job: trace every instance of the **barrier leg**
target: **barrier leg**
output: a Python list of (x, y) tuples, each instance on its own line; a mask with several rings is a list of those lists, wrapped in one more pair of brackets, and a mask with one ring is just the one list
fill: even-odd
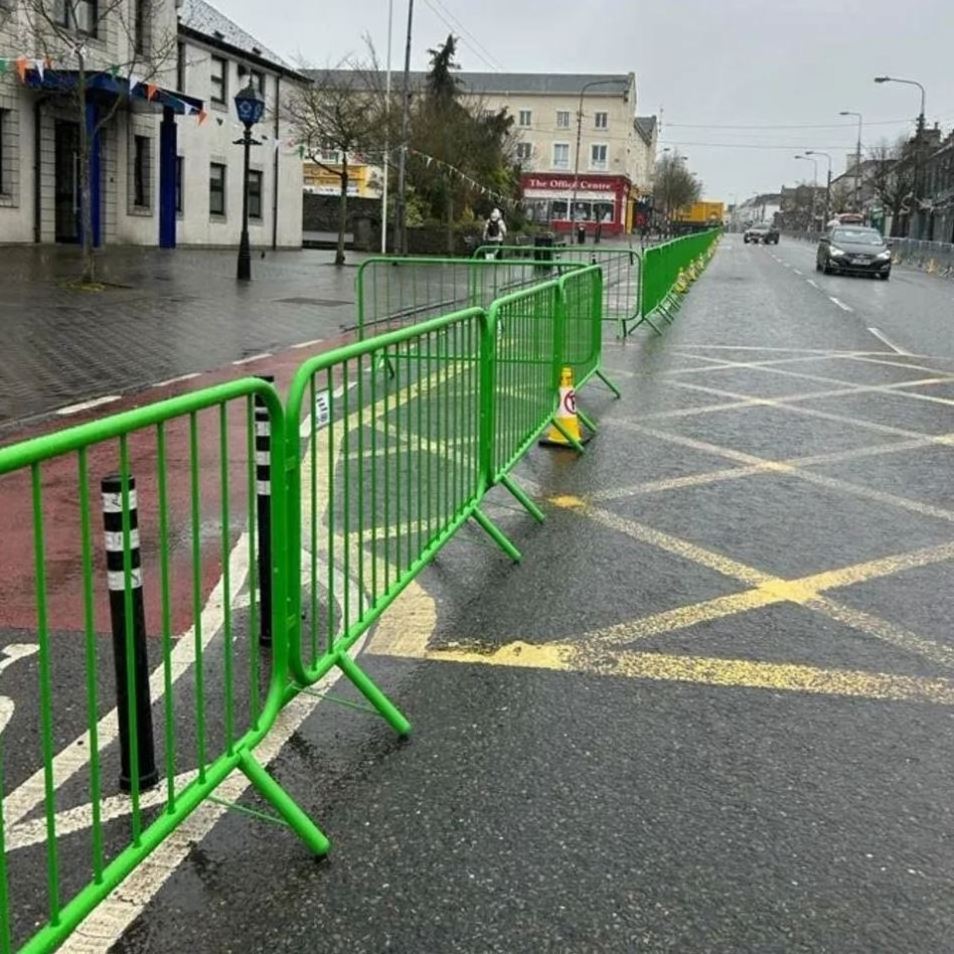
[(519, 563), (522, 559), (522, 554), (506, 536), (483, 512), (480, 508), (476, 508), (473, 516), (476, 521), (513, 562)]
[(557, 417), (553, 417), (552, 422), (553, 426), (564, 436), (572, 448), (582, 455), (585, 451), (583, 445), (571, 434), (567, 430)]
[(577, 406), (577, 415), (586, 428), (595, 434), (599, 431), (592, 419), (583, 411)]
[[(266, 403), (260, 395), (254, 397), (255, 428), (256, 478), (257, 493), (256, 500), (258, 552), (258, 576), (260, 609), (259, 618), (259, 645), (266, 647), (271, 646), (272, 598), (271, 522), (270, 417)], [(274, 384), (274, 375), (258, 375), (261, 380)]]
[(605, 375), (601, 369), (597, 369), (596, 376), (607, 386), (617, 399), (621, 399), (621, 392), (609, 378)]
[(542, 511), (516, 482), (510, 476), (504, 476), (500, 481), (501, 485), (505, 487), (528, 512), (539, 522), (543, 523), (545, 518)]
[(338, 653), (337, 664), (342, 671), (369, 702), (383, 717), (400, 736), (407, 736), (410, 732), (411, 726), (409, 721), (345, 651)]
[(268, 773), (252, 754), (246, 751), (242, 753), (240, 767), (251, 783), (259, 792), (279, 813), (286, 822), (315, 854), (321, 856), (326, 855), (330, 848), (330, 843), (327, 837), (277, 782)]

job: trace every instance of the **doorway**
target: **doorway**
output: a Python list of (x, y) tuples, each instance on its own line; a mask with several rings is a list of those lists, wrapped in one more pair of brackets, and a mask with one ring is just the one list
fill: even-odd
[(55, 124), (55, 240), (59, 243), (75, 243), (79, 241), (80, 230), (79, 147), (79, 128), (76, 122), (57, 120)]

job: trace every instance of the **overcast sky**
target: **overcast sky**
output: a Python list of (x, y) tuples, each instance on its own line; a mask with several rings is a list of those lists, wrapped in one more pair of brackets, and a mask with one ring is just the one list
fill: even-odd
[[(638, 113), (663, 113), (663, 143), (677, 148), (705, 183), (705, 196), (730, 201), (812, 177), (812, 163), (792, 159), (796, 152), (813, 149), (831, 152), (836, 176), (856, 143), (856, 120), (839, 117), (840, 109), (864, 114), (864, 143), (873, 144), (911, 129), (920, 104), (917, 87), (872, 83), (878, 73), (919, 80), (927, 89), (927, 118), (949, 131), (954, 124), (954, 0), (448, 0), (415, 0), (412, 68), (427, 66), (427, 51), (452, 31), (461, 38), (460, 61), (463, 69), (546, 72), (636, 72)], [(383, 61), (387, 48), (388, 0), (210, 0), (213, 4), (281, 55), (322, 67), (363, 51), (362, 35), (369, 32)], [(394, 0), (393, 69), (402, 68), (408, 0)], [(772, 124), (802, 127), (785, 129), (728, 129), (731, 125), (764, 127)], [(819, 161), (819, 179), (823, 180), (828, 163)]]

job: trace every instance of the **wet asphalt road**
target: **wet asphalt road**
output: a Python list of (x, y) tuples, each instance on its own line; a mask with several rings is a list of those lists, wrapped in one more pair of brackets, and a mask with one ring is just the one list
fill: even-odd
[[(104, 904), (66, 949), (132, 952), (200, 951), (435, 952), (931, 952), (951, 949), (954, 809), (954, 641), (950, 634), (950, 560), (954, 558), (954, 492), (951, 487), (954, 392), (953, 284), (899, 269), (889, 283), (814, 275), (812, 249), (796, 243), (753, 249), (729, 235), (666, 335), (607, 345), (606, 364), (624, 394), (618, 403), (596, 384), (583, 389), (579, 401), (602, 425), (584, 457), (535, 448), (515, 475), (547, 511), (539, 526), (498, 489), (487, 510), (524, 552), (524, 563), (512, 566), (474, 525), (466, 527), (383, 620), (363, 649), (363, 665), (413, 720), (413, 738), (401, 744), (377, 718), (325, 700), (316, 705), (270, 764), (270, 770), (334, 840), (330, 858), (316, 863), (289, 831), (230, 812), (204, 837), (183, 831), (181, 865), (158, 858), (115, 893), (131, 905)], [(13, 665), (0, 687), (14, 696), (26, 677)], [(79, 833), (62, 839), (65, 860), (85, 846)], [(898, 347), (923, 357), (901, 356), (868, 330), (874, 327)], [(342, 679), (332, 695), (355, 700)]]
[[(950, 950), (954, 929), (952, 830), (954, 708), (949, 565), (942, 556), (892, 564), (889, 558), (954, 542), (951, 445), (932, 439), (953, 431), (951, 401), (954, 358), (949, 306), (954, 286), (899, 270), (890, 283), (814, 278), (810, 249), (797, 245), (750, 249), (729, 236), (666, 336), (607, 348), (625, 397), (617, 403), (595, 386), (580, 399), (603, 425), (584, 460), (535, 449), (517, 474), (546, 503), (547, 523), (537, 527), (499, 491), (490, 511), (524, 551), (524, 564), (511, 567), (474, 528), (465, 529), (421, 579), (434, 622), (398, 603), (363, 655), (368, 669), (413, 719), (414, 736), (402, 745), (375, 719), (325, 702), (305, 721), (271, 765), (272, 772), (333, 837), (333, 855), (316, 864), (290, 834), (234, 814), (225, 816), (162, 887), (112, 950), (126, 954), (175, 950), (368, 952), (677, 951), (925, 952)], [(844, 567), (864, 568), (813, 595), (790, 583)], [(899, 346), (928, 358), (900, 357), (868, 330), (874, 326)], [(755, 470), (740, 477), (692, 479), (734, 468)]]

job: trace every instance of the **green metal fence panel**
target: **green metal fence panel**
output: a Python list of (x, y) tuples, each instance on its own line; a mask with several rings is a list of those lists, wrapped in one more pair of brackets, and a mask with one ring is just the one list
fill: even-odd
[[(274, 388), (258, 379), (242, 379), (88, 423), (0, 449), (0, 475), (5, 500), (22, 500), (22, 508), (6, 508), (0, 519), (0, 551), (5, 566), (32, 565), (32, 581), (4, 599), (4, 621), (19, 618), (36, 633), (37, 689), (34, 706), (19, 697), (9, 726), (19, 744), (0, 753), (5, 788), (1, 815), (0, 950), (49, 951), (59, 945), (88, 913), (236, 769), (241, 769), (316, 853), (327, 849), (327, 841), (255, 760), (254, 750), (279, 713), (287, 683), (287, 641), (284, 635), (286, 577), (283, 561), (276, 561), (272, 574), (274, 639), (270, 666), (259, 658), (256, 629), (255, 549), (256, 445), (253, 399), (264, 401), (272, 431), (270, 472), (284, 473), (284, 412)], [(121, 513), (121, 532), (107, 530), (106, 547), (121, 552), (122, 569), (106, 572), (94, 526), (99, 525), (99, 479), (112, 471), (120, 475), (121, 493), (103, 498), (106, 512)], [(156, 762), (165, 778), (154, 792), (144, 791), (139, 719), (157, 726)], [(151, 709), (137, 680), (134, 605), (143, 596), (146, 658), (158, 663), (150, 676)], [(271, 486), (271, 544), (277, 554), (286, 540), (283, 480)], [(124, 636), (109, 649), (108, 579), (114, 598), (121, 591)], [(130, 773), (128, 798), (118, 792), (119, 745), (124, 719), (128, 722)], [(84, 830), (88, 851), (62, 849), (63, 837)], [(119, 712), (118, 670), (123, 663), (128, 704)], [(214, 625), (203, 608), (206, 598), (217, 606)], [(214, 593), (206, 593), (210, 575), (220, 578)], [(242, 590), (246, 608), (236, 608)]]
[[(336, 664), (354, 675), (348, 650), (469, 517), (475, 517), (511, 556), (519, 555), (486, 520), (478, 507), (488, 484), (480, 450), (490, 422), (481, 420), (487, 316), (483, 309), (470, 308), (385, 334), (310, 360), (297, 371), (288, 400), (287, 439), (290, 461), (301, 460), (301, 477), (289, 491), (289, 576), (302, 584), (292, 589), (289, 619), (298, 620), (305, 609), (305, 622), (290, 633), (292, 674), (302, 684), (311, 684)], [(407, 731), (407, 722), (379, 692), (367, 692), (367, 684), (358, 686), (398, 731)], [(373, 373), (385, 355), (393, 372), (390, 376)]]
[(665, 317), (680, 271), (687, 268), (701, 256), (705, 256), (719, 235), (719, 229), (682, 237), (644, 250), (641, 279), (641, 301), (640, 318), (629, 330), (633, 330), (645, 321), (658, 333), (657, 317), (660, 313)]
[[(640, 313), (641, 275), (641, 261), (639, 252), (635, 249), (608, 248), (597, 246), (538, 246), (514, 245), (499, 247), (499, 253), (503, 258), (514, 261), (522, 259), (534, 262), (542, 280), (562, 275), (568, 267), (601, 266), (603, 273), (603, 293), (602, 320), (615, 322), (619, 337), (627, 334), (632, 323), (638, 321)], [(495, 251), (495, 246), (481, 245), (474, 251), (474, 258), (482, 258)]]
[(602, 323), (604, 300), (604, 276), (601, 266), (590, 266), (561, 278), (559, 299), (563, 317), (561, 366), (570, 366), (573, 371), (576, 390), (581, 389), (591, 377), (599, 372), (602, 358)]
[(469, 307), (489, 308), (494, 299), (548, 279), (535, 265), (523, 258), (513, 260), (493, 258), (388, 257), (379, 256), (367, 260), (359, 267), (356, 280), (357, 332), (359, 340), (413, 323)]

